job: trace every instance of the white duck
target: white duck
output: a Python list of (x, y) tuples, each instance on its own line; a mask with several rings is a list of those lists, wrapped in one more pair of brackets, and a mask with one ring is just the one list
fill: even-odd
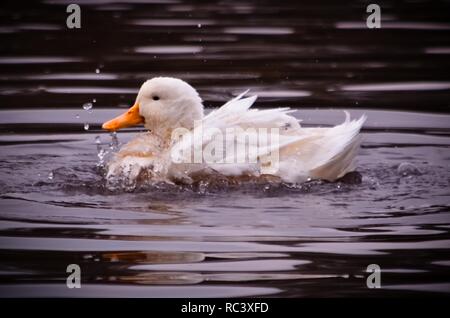
[[(148, 132), (139, 134), (136, 138), (124, 145), (109, 164), (107, 178), (121, 176), (132, 182), (139, 178), (170, 182), (177, 180), (189, 183), (193, 175), (212, 173), (228, 176), (255, 176), (270, 175), (281, 181), (288, 182), (301, 182), (311, 179), (322, 179), (333, 181), (343, 176), (354, 169), (354, 160), (360, 141), (359, 132), (365, 120), (365, 115), (357, 120), (350, 120), (347, 112), (345, 122), (332, 128), (302, 128), (297, 119), (288, 115), (292, 111), (287, 108), (258, 110), (250, 109), (257, 96), (242, 98), (246, 92), (205, 116), (201, 98), (193, 87), (180, 79), (165, 77), (158, 77), (146, 81), (141, 87), (134, 105), (125, 113), (103, 124), (102, 129), (114, 130), (143, 123)], [(263, 142), (258, 137), (265, 132), (270, 133), (270, 138)], [(225, 139), (225, 148), (217, 145), (223, 145)]]

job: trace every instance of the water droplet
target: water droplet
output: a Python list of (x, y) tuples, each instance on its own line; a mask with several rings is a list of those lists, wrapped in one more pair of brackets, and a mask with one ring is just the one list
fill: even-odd
[(87, 130), (85, 131), (89, 130), (89, 125), (90, 124), (86, 123), (84, 125), (84, 130)]
[(99, 74), (100, 73), (100, 69), (97, 68), (95, 71), (96, 74)]
[(80, 115), (78, 114), (76, 114), (75, 118), (78, 119), (80, 118)]
[(91, 101), (94, 103), (96, 103), (96, 99), (95, 98)]
[(307, 178), (307, 182), (311, 181), (312, 179), (313, 178), (309, 177)]
[(96, 136), (95, 138), (95, 142), (96, 144), (100, 144), (101, 142), (101, 140), (99, 136)]
[(114, 150), (118, 150), (119, 146), (119, 142), (118, 140), (116, 131), (114, 131), (110, 133), (111, 139), (111, 141), (109, 145), (111, 150), (116, 151)]
[(93, 105), (92, 103), (84, 103), (86, 104), (82, 104), (84, 105), (82, 106), (84, 110), (88, 111), (92, 109)]
[(97, 153), (99, 154), (97, 155), (100, 161), (104, 161), (103, 160), (107, 154), (107, 152), (103, 149), (99, 149), (101, 150)]
[(200, 28), (202, 27), (202, 24), (197, 24), (197, 27)]
[(54, 175), (53, 174), (52, 170), (48, 175), (48, 179), (51, 180), (53, 180)]

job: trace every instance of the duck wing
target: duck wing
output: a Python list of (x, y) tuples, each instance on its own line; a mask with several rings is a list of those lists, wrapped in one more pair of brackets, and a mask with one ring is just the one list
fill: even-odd
[(245, 173), (256, 174), (270, 174), (278, 176), (284, 181), (293, 182), (302, 182), (310, 178), (318, 178), (333, 181), (354, 169), (354, 159), (359, 148), (360, 139), (359, 132), (366, 118), (362, 116), (359, 120), (351, 120), (347, 112), (345, 121), (341, 124), (330, 128), (302, 128), (297, 119), (289, 114), (294, 111), (287, 108), (268, 109), (260, 110), (251, 108), (258, 96), (243, 98), (247, 91), (205, 116), (200, 125), (187, 133), (173, 145), (171, 150), (172, 162), (190, 164), (188, 169), (195, 170), (209, 168), (226, 175), (240, 175)]
[[(185, 135), (172, 146), (172, 158), (174, 162), (195, 163), (203, 163), (202, 169), (206, 166), (226, 175), (237, 175), (248, 172), (254, 173), (261, 170), (261, 166), (274, 151), (278, 153), (279, 149), (295, 143), (307, 137), (294, 133), (300, 129), (299, 121), (288, 113), (293, 112), (288, 108), (268, 109), (264, 110), (250, 109), (258, 96), (242, 98), (248, 91), (246, 91), (228, 102), (218, 109), (212, 111), (202, 119), (201, 124)], [(201, 154), (203, 158), (196, 158), (194, 153)]]
[(286, 181), (293, 182), (303, 182), (310, 178), (315, 179), (322, 179), (332, 181), (344, 176), (347, 173), (354, 170), (355, 166), (355, 158), (361, 142), (361, 136), (359, 133), (366, 119), (365, 115), (356, 120), (351, 120), (349, 115), (346, 111), (346, 118), (343, 123), (333, 127), (325, 128), (302, 128), (298, 133), (306, 138), (280, 150), (280, 158), (281, 158), (277, 175)]

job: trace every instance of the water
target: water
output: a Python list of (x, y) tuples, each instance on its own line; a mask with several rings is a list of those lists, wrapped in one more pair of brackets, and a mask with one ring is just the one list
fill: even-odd
[[(365, 6), (354, 0), (342, 7), (327, 0), (319, 5), (310, 0), (300, 6), (294, 1), (266, 3), (247, 1), (238, 3), (174, 1), (150, 4), (125, 1), (120, 4), (104, 1), (82, 2), (82, 30), (68, 30), (64, 24), (66, 0), (29, 3), (27, 8), (2, 3), (0, 34), (0, 72), (0, 295), (5, 296), (138, 296), (150, 297), (267, 296), (285, 297), (324, 296), (396, 296), (450, 293), (450, 175), (449, 171), (450, 123), (450, 72), (449, 3), (411, 2), (385, 6), (382, 30), (367, 30), (364, 26)], [(215, 107), (248, 88), (259, 94), (258, 107), (288, 106), (299, 109), (297, 114), (305, 126), (338, 124), (345, 118), (341, 109), (348, 109), (353, 116), (368, 115), (357, 172), (336, 183), (313, 181), (298, 185), (261, 182), (233, 185), (197, 183), (185, 189), (162, 184), (125, 191), (106, 190), (103, 167), (112, 153), (138, 131), (134, 128), (112, 135), (100, 130), (100, 124), (132, 104), (138, 88), (145, 79), (160, 75), (181, 77), (198, 89), (207, 107)], [(80, 264), (82, 272), (82, 289), (66, 289), (67, 264)], [(382, 268), (382, 289), (366, 288), (367, 265), (375, 263)], [(80, 109), (89, 101), (95, 102), (95, 109)]]

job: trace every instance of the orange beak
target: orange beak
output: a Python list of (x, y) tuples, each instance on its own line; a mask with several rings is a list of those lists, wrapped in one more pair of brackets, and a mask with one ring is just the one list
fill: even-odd
[(121, 115), (109, 121), (105, 122), (102, 126), (102, 128), (107, 130), (114, 131), (119, 129), (128, 127), (133, 126), (144, 123), (144, 117), (140, 116), (139, 111), (139, 104), (135, 103), (128, 111)]

